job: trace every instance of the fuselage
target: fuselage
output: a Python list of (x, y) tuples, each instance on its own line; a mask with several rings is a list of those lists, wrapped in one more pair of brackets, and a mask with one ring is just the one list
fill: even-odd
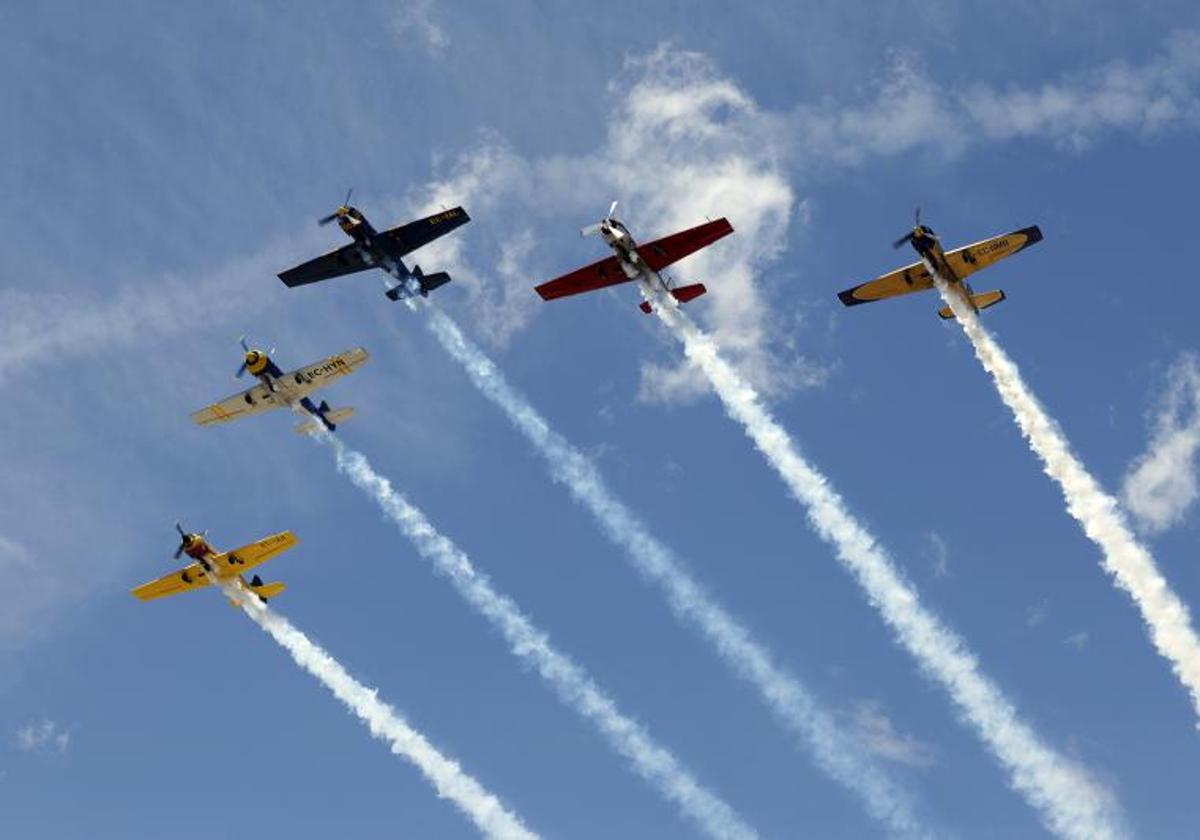
[(660, 276), (648, 266), (637, 252), (637, 244), (626, 226), (619, 220), (611, 218), (601, 222), (600, 232), (604, 240), (614, 251), (626, 276), (639, 282), (645, 301), (652, 301), (660, 291), (667, 291), (667, 287)]
[(346, 206), (338, 209), (337, 219), (339, 226), (358, 246), (360, 254), (364, 261), (383, 270), (395, 279), (409, 291), (409, 282), (414, 278), (403, 261), (393, 256), (377, 243), (377, 232), (358, 208)]
[(207, 558), (217, 553), (200, 534), (187, 534), (183, 539), (183, 550), (187, 555), (201, 564), (206, 571), (212, 571), (212, 567)]
[(913, 232), (911, 243), (921, 258), (934, 272), (939, 277), (947, 282), (950, 293), (956, 295), (965, 305), (977, 312), (979, 312), (972, 299), (973, 291), (968, 283), (959, 277), (947, 259), (939, 240), (932, 230), (919, 225)]
[[(333, 429), (321, 410), (300, 390), (309, 381), (299, 372), (288, 378), (267, 353), (260, 350), (253, 349), (246, 353), (246, 369), (252, 374), (256, 376), (266, 389), (265, 400), (294, 410), (299, 406), (311, 414), (332, 431)], [(328, 364), (334, 366), (345, 366), (345, 361), (336, 358)], [(322, 374), (322, 369), (315, 369), (314, 374), (318, 376)]]

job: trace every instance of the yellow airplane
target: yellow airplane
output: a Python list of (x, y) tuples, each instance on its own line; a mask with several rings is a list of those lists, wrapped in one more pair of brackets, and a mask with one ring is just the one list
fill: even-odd
[[(915, 228), (892, 244), (896, 249), (910, 242), (923, 260), (839, 293), (843, 305), (852, 306), (930, 289), (934, 286), (927, 264), (949, 284), (952, 293), (959, 295), (976, 313), (1005, 300), (1006, 296), (1000, 289), (976, 294), (965, 280), (968, 276), (1044, 239), (1040, 230), (1036, 225), (981, 241), (949, 252), (945, 252), (935, 231), (920, 223), (920, 208), (916, 209)], [(951, 307), (945, 306), (937, 312), (942, 319), (954, 318)]]
[(259, 597), (263, 602), (282, 593), (286, 588), (283, 582), (264, 583), (256, 573), (248, 583), (241, 575), (295, 546), (298, 540), (289, 530), (266, 537), (254, 543), (226, 552), (217, 552), (205, 539), (206, 533), (186, 533), (180, 524), (176, 524), (181, 540), (174, 554), (176, 560), (185, 552), (194, 562), (183, 568), (133, 589), (132, 594), (140, 600), (147, 601), (178, 594), (211, 585), (213, 579), (238, 579), (246, 589)]

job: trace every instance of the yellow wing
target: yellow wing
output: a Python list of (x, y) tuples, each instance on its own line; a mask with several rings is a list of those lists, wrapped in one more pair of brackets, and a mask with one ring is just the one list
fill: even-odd
[(1043, 237), (1039, 227), (1033, 226), (1027, 228), (987, 239), (946, 253), (945, 258), (958, 279), (962, 279), (1026, 248), (1041, 241)]
[(233, 395), (193, 413), (191, 417), (196, 424), (204, 425), (227, 422), (285, 406), (285, 403), (280, 401), (262, 384), (257, 384), (246, 390)]
[[(295, 546), (298, 540), (292, 532), (284, 531), (231, 551), (213, 555), (208, 558), (218, 577), (223, 578), (235, 577), (246, 571), (262, 564)], [(178, 594), (207, 586), (211, 583), (200, 562), (194, 562), (183, 568), (133, 589), (132, 594), (140, 600), (147, 601)], [(269, 587), (279, 587), (278, 591), (273, 590), (263, 597), (270, 597), (283, 590), (283, 584), (268, 584)]]
[(849, 289), (840, 292), (838, 296), (845, 306), (852, 306), (920, 291), (924, 291), (933, 287), (932, 278), (923, 263), (918, 262)]
[(292, 532), (286, 531), (263, 538), (254, 543), (215, 555), (209, 558), (221, 578), (240, 574), (256, 567), (295, 546), (298, 540)]
[(171, 573), (133, 589), (132, 594), (140, 600), (147, 601), (178, 594), (207, 586), (210, 582), (201, 565), (197, 562), (190, 564), (184, 568)]

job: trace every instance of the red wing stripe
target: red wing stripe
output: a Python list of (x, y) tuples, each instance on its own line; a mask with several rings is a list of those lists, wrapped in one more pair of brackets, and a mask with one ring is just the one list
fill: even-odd
[(733, 227), (726, 218), (721, 218), (637, 247), (637, 251), (647, 265), (654, 271), (658, 271), (689, 255), (710, 245), (719, 239), (733, 232)]
[(612, 256), (588, 266), (581, 268), (536, 287), (538, 294), (545, 300), (550, 300), (616, 285), (629, 281), (616, 257)]

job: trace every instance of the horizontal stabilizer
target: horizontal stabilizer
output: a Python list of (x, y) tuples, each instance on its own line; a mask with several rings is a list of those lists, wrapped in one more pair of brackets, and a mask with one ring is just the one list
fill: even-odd
[(438, 273), (424, 275), (420, 278), (421, 290), (422, 294), (426, 295), (430, 292), (450, 282), (452, 278), (445, 272), (436, 272)]
[(264, 599), (268, 599), (276, 597), (284, 592), (286, 588), (286, 583), (278, 582), (265, 583), (251, 587), (252, 591)]
[[(974, 308), (977, 312), (993, 306), (1006, 299), (1005, 293), (1000, 290), (995, 290), (971, 295), (970, 300)], [(938, 313), (941, 318), (945, 320), (954, 319), (954, 314), (949, 306), (940, 309)]]
[[(329, 423), (335, 426), (355, 415), (355, 410), (352, 406), (328, 410), (324, 415)], [(326, 427), (318, 420), (314, 418), (295, 426), (295, 431), (299, 434), (314, 434)]]
[(680, 303), (686, 303), (706, 293), (707, 288), (701, 283), (675, 288), (671, 290), (672, 296)]
[[(286, 584), (279, 582), (264, 583), (255, 575), (257, 583), (253, 582), (247, 583), (243, 580), (244, 587), (255, 594), (265, 603), (270, 599), (278, 596), (286, 590)], [(228, 599), (231, 606), (236, 607), (242, 606), (240, 601), (232, 598)]]

